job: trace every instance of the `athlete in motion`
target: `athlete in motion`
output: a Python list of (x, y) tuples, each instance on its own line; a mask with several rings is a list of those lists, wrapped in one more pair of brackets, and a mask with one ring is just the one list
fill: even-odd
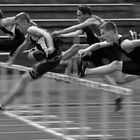
[(61, 60), (61, 50), (57, 44), (56, 44), (55, 40), (47, 30), (35, 25), (32, 25), (30, 21), (30, 17), (26, 14), (17, 21), (18, 24), (21, 25), (25, 24), (27, 28), (27, 35), (25, 40), (19, 47), (15, 52), (9, 61), (9, 63), (13, 63), (18, 53), (22, 52), (24, 50), (33, 43), (36, 46), (30, 53), (31, 56), (38, 61), (32, 68), (32, 69), (22, 75), (21, 79), (9, 90), (0, 98), (1, 109), (3, 109), (5, 105), (7, 105), (11, 103), (15, 98), (15, 97), (19, 96), (23, 94), (25, 89), (28, 84), (29, 83), (39, 78), (44, 74), (49, 71), (50, 71), (57, 66), (58, 66)]
[[(124, 60), (117, 61), (119, 60), (114, 61), (111, 63), (110, 64), (95, 68), (87, 69), (89, 68), (81, 69), (80, 69), (83, 74), (86, 75), (102, 75), (109, 74), (113, 72), (118, 71), (118, 75), (116, 76), (116, 80), (121, 83), (125, 83), (127, 82), (138, 78), (140, 74), (139, 67), (140, 69), (140, 57), (139, 55), (140, 51), (140, 47), (139, 42), (140, 44), (140, 39), (136, 39), (132, 40), (128, 39), (123, 36), (118, 34), (117, 28), (115, 23), (110, 21), (106, 22), (100, 27), (102, 37), (106, 40), (106, 41), (94, 44), (87, 48), (79, 51), (78, 53), (83, 56), (85, 55), (89, 52), (98, 49), (111, 46), (115, 46), (119, 48), (120, 52), (124, 53), (130, 60)], [(126, 75), (126, 74), (130, 74), (131, 75)]]
[[(79, 50), (79, 54), (84, 57), (87, 53), (91, 51), (96, 51), (94, 50), (107, 47), (116, 46), (118, 49), (119, 47), (120, 52), (126, 55), (131, 60), (126, 60), (124, 61), (120, 60), (116, 60), (111, 63), (110, 64), (94, 68), (89, 68), (91, 69), (82, 66), (80, 67), (79, 68), (80, 74), (81, 72), (83, 76), (86, 75), (90, 75), (103, 76), (107, 74), (111, 74), (111, 73), (115, 72), (115, 81), (117, 81), (122, 84), (128, 82), (138, 79), (140, 75), (140, 39), (136, 39), (132, 40), (128, 39), (123, 36), (118, 34), (117, 28), (115, 23), (110, 21), (103, 23), (100, 28), (102, 38), (106, 41), (98, 43), (92, 45), (85, 49), (81, 50)], [(117, 111), (121, 109), (121, 103), (123, 98), (121, 97), (117, 99), (116, 100), (116, 109)], [(114, 55), (113, 52), (112, 55)]]
[[(67, 28), (61, 30), (55, 31), (52, 33), (54, 36), (69, 37), (75, 37), (79, 35), (84, 34), (86, 35), (87, 44), (75, 44), (62, 54), (62, 61), (64, 61), (70, 58), (75, 55), (78, 51), (79, 49), (83, 49), (93, 44), (101, 41), (99, 28), (104, 22), (104, 21), (101, 17), (92, 14), (92, 10), (90, 6), (88, 5), (79, 5), (77, 9), (77, 15), (79, 22), (80, 23)], [(120, 60), (121, 55), (117, 48), (115, 47), (111, 47), (113, 48), (105, 48), (98, 50), (90, 52), (84, 57), (86, 58), (81, 58), (81, 60), (78, 59), (79, 62), (78, 67), (82, 63), (86, 61), (85, 65), (89, 64), (86, 62), (92, 62), (96, 67), (104, 65), (103, 57), (104, 58), (105, 58), (110, 62), (114, 61), (115, 60)], [(108, 75), (105, 75), (104, 78), (105, 82), (106, 82), (109, 84), (116, 85), (115, 81)], [(83, 76), (81, 74), (78, 70), (78, 76), (81, 77)], [(113, 53), (114, 55), (111, 54)]]

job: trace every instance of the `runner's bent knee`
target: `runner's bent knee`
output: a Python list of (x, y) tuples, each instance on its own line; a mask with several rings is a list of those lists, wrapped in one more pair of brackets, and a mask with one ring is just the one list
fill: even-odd
[(118, 60), (114, 61), (109, 65), (113, 68), (113, 69), (121, 71), (122, 69), (122, 61), (116, 61)]

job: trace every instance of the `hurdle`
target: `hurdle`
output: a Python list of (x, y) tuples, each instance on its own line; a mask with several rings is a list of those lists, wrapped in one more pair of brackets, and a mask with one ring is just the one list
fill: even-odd
[[(102, 108), (101, 115), (101, 125), (102, 131), (101, 129), (102, 134), (91, 135), (86, 132), (88, 130), (82, 129), (81, 130), (81, 134), (79, 135), (72, 136), (71, 134), (70, 137), (67, 133), (67, 125), (65, 122), (62, 126), (63, 130), (63, 135), (60, 135), (64, 138), (74, 140), (79, 138), (85, 140), (86, 140), (87, 137), (97, 137), (103, 140), (107, 140), (111, 137), (114, 137), (110, 134), (107, 133), (109, 133), (108, 129), (108, 112), (107, 108), (108, 104), (108, 92), (112, 92), (116, 94), (120, 94), (124, 96), (126, 96), (125, 107), (126, 119), (125, 119), (127, 123), (125, 125), (126, 131), (126, 137), (128, 140), (132, 140), (132, 123), (131, 100), (133, 99), (131, 99), (133, 92), (131, 89), (129, 89), (121, 87), (109, 85), (87, 80), (86, 79), (82, 79), (75, 77), (70, 76), (57, 73), (49, 72), (42, 77), (47, 79), (47, 78), (55, 80), (58, 80), (58, 82), (66, 82), (64, 83), (69, 84), (71, 83), (85, 87), (87, 87), (99, 90), (101, 91), (101, 104)], [(80, 95), (80, 124), (81, 128), (87, 128), (87, 120), (86, 107), (87, 105), (85, 101), (86, 95), (84, 91), (84, 89)], [(0, 62), (0, 67), (3, 68), (13, 69), (23, 71), (27, 71), (31, 69), (30, 67), (20, 66), (22, 65), (14, 65), (16, 64), (10, 65), (5, 64), (7, 63)], [(62, 116), (62, 120), (67, 120), (66, 110), (65, 106), (66, 107), (65, 103), (63, 101), (62, 104), (61, 113), (63, 114)], [(64, 101), (66, 98), (66, 96), (63, 92), (61, 98)], [(13, 114), (10, 116), (16, 117), (18, 117), (17, 116)], [(27, 121), (25, 119), (21, 119), (25, 122)], [(44, 87), (43, 91), (47, 90)], [(47, 111), (47, 109), (45, 106), (45, 110)], [(6, 113), (9, 115), (10, 115), (7, 111)], [(52, 130), (54, 129), (50, 129), (48, 130)], [(63, 85), (62, 88), (64, 88)]]

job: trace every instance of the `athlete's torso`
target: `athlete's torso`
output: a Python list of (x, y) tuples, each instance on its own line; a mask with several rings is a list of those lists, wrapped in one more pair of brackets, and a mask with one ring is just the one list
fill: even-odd
[[(121, 52), (125, 54), (127, 56), (132, 60), (136, 62), (140, 63), (140, 47), (138, 47), (134, 48), (134, 50), (128, 53), (124, 50), (121, 48), (121, 44), (126, 38), (122, 36), (122, 37), (119, 38), (119, 43), (118, 47), (120, 48)], [(116, 45), (115, 43), (114, 45)]]
[[(43, 49), (42, 50), (42, 46), (46, 46), (47, 48), (47, 43), (44, 38), (44, 37), (39, 38), (39, 40), (38, 41), (34, 40), (33, 39), (31, 35), (30, 38), (31, 42), (35, 45), (37, 49), (43, 53), (45, 53)], [(53, 38), (54, 43), (54, 47), (55, 49), (53, 53), (48, 55), (47, 59), (49, 59), (55, 57), (57, 55), (61, 55), (61, 50), (57, 43), (56, 39)]]
[(96, 26), (93, 22), (93, 24), (87, 27), (83, 28), (83, 33), (86, 33), (87, 39), (87, 43), (91, 45), (92, 44), (96, 43), (100, 41), (97, 36), (97, 35), (100, 36), (100, 32), (99, 27), (103, 22), (103, 21), (104, 20), (99, 17), (95, 15), (91, 15), (93, 16), (91, 17), (95, 19), (100, 23), (99, 26)]

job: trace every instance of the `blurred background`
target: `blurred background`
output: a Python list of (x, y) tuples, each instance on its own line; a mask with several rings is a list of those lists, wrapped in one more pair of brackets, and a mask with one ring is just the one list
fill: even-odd
[(61, 2), (61, 4), (68, 3), (66, 4), (70, 3), (68, 4), (77, 3), (84, 3), (82, 4), (87, 3), (126, 3), (130, 2), (134, 3), (135, 2), (139, 2), (139, 0), (43, 0), (45, 1), (41, 0), (42, 1), (38, 0), (21, 0), (23, 1), (19, 0), (11, 0), (13, 1), (9, 0), (1, 0), (1, 3), (5, 4), (12, 3), (23, 3), (21, 4), (28, 3), (26, 4), (31, 3), (35, 3), (50, 4), (48, 3), (53, 4), (58, 4), (56, 3), (60, 4)]

